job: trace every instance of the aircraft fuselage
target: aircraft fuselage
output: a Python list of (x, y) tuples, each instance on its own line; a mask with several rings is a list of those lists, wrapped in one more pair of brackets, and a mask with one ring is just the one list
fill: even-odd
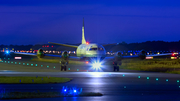
[(79, 45), (76, 51), (76, 55), (79, 57), (88, 57), (86, 58), (95, 57), (105, 57), (106, 56), (106, 52), (105, 48), (101, 45), (97, 44), (83, 44)]

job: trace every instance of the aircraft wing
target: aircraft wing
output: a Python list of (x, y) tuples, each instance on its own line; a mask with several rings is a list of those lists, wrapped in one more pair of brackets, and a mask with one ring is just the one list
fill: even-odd
[(29, 53), (17, 52), (12, 52), (15, 54), (26, 55), (37, 56), (37, 54), (33, 53)]
[[(122, 59), (127, 59), (134, 58), (138, 58), (140, 56), (137, 55), (133, 55), (135, 56), (121, 56)], [(112, 57), (105, 57), (106, 60), (110, 60), (115, 59), (115, 56), (110, 56)]]
[[(150, 55), (146, 55), (146, 57), (152, 57), (165, 56), (170, 56), (174, 54), (172, 53), (166, 53), (162, 54), (158, 54)], [(122, 59), (130, 59), (133, 58), (131, 59), (135, 58), (139, 58), (141, 56), (137, 55), (132, 55), (134, 56), (121, 56)], [(104, 59), (109, 60), (115, 59), (115, 56), (110, 56), (112, 57), (107, 57)]]
[(57, 43), (52, 42), (48, 42), (48, 43), (58, 45), (69, 47), (77, 48), (79, 46), (65, 44)]
[[(13, 52), (14, 54), (27, 55), (33, 56), (37, 56), (37, 54), (35, 53), (29, 53), (17, 52)], [(44, 56), (54, 57), (58, 57), (61, 58), (63, 56), (59, 55), (48, 54), (44, 54)], [(67, 57), (70, 59), (80, 59), (80, 57), (72, 56)]]
[(168, 56), (169, 54), (169, 56), (173, 54), (174, 53), (167, 53), (163, 54), (156, 54), (150, 55), (146, 55), (146, 57), (150, 57), (163, 56)]

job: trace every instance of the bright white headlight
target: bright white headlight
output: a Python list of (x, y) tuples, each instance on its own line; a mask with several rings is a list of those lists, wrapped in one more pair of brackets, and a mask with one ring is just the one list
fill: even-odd
[(101, 67), (101, 63), (97, 62), (96, 64), (96, 62), (91, 65), (95, 68), (100, 68)]

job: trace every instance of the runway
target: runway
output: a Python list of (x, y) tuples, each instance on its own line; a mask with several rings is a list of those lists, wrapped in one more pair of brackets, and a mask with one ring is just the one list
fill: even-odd
[[(96, 101), (103, 100), (131, 100), (136, 99), (139, 101), (148, 100), (146, 101), (159, 100), (172, 101), (180, 100), (178, 96), (180, 92), (180, 84), (179, 86), (180, 75), (175, 74), (157, 73), (144, 73), (138, 72), (134, 73), (122, 72), (72, 72), (11, 72), (13, 71), (9, 72), (5, 71), (7, 72), (0, 72), (1, 77), (2, 76), (38, 76), (63, 77), (67, 77), (72, 78), (74, 79), (70, 82), (62, 84), (25, 84), (1, 84), (0, 86), (8, 91), (8, 90), (19, 91), (36, 91), (37, 89), (41, 91), (60, 91), (63, 85), (64, 86), (83, 88), (83, 92), (100, 92), (104, 94), (104, 96), (100, 97), (69, 97), (63, 98), (33, 99), (34, 100), (43, 100), (47, 101), (48, 99), (55, 100), (81, 100), (81, 101), (85, 100), (92, 101), (92, 99)], [(24, 101), (23, 98), (22, 101)], [(20, 101), (22, 100), (17, 100)]]
[[(91, 67), (87, 65), (80, 65), (76, 64), (74, 65), (72, 64), (68, 67), (71, 69), (66, 72), (61, 72), (59, 68), (57, 68), (60, 65), (57, 63), (49, 63), (35, 62), (24, 60), (15, 61), (10, 59), (5, 62), (0, 62), (0, 76), (35, 76), (42, 77), (40, 76), (59, 77), (66, 77), (73, 78), (73, 80), (69, 82), (61, 84), (0, 84), (0, 90), (1, 92), (5, 90), (7, 91), (38, 91), (36, 90), (43, 91), (60, 91), (63, 86), (82, 88), (84, 92), (100, 92), (105, 95), (101, 97), (71, 97), (49, 98), (43, 98), (33, 99), (33, 101), (37, 101), (41, 100), (46, 101), (52, 100), (53, 101), (60, 100), (65, 101), (69, 100), (80, 101), (110, 101), (108, 100), (117, 101), (132, 101), (130, 100), (142, 101), (146, 100), (147, 101), (178, 101), (180, 100), (179, 96), (180, 92), (180, 75), (178, 74), (157, 73), (153, 72), (144, 72), (120, 69), (120, 72), (110, 72), (112, 71), (111, 67), (106, 67), (109, 69), (104, 69), (98, 72), (92, 71), (94, 72), (87, 71), (83, 72), (80, 70), (86, 70)], [(17, 100), (11, 100), (14, 101), (32, 101), (32, 99), (19, 99)], [(23, 65), (24, 62), (27, 65)], [(40, 66), (43, 64), (43, 67)]]

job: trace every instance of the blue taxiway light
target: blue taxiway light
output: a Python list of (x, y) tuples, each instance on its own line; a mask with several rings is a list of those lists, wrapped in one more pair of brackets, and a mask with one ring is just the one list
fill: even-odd
[(155, 79), (158, 81), (158, 78)]

